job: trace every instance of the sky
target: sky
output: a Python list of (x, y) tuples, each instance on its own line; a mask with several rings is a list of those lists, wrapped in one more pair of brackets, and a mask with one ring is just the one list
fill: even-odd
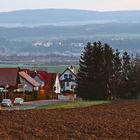
[(140, 10), (140, 0), (0, 0), (0, 12), (11, 11), (19, 10), (24, 9), (40, 9), (53, 8), (58, 9), (62, 8), (67, 9), (80, 9), (89, 10), (106, 11), (110, 11), (127, 10)]

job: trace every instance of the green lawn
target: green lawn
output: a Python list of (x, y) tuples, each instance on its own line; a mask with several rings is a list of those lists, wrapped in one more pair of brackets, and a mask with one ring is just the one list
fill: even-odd
[[(32, 70), (45, 70), (49, 72), (56, 73), (61, 73), (70, 65), (44, 65), (30, 64), (0, 64), (0, 68), (10, 68), (8, 67), (13, 68), (17, 68), (18, 67), (26, 69), (26, 68)], [(77, 69), (78, 69), (78, 65), (74, 65)]]
[(98, 105), (103, 104), (111, 103), (111, 101), (72, 101), (63, 103), (56, 104), (52, 104), (44, 106), (37, 107), (36, 109), (52, 109), (67, 108), (73, 108), (86, 107), (94, 105)]

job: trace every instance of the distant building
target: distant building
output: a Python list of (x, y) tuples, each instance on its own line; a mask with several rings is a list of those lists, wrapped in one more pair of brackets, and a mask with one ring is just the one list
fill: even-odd
[(55, 83), (56, 75), (56, 73), (49, 73), (45, 71), (31, 71), (28, 69), (24, 69), (25, 72), (29, 75), (36, 81), (37, 81), (46, 92), (47, 93), (52, 93), (53, 91), (53, 87)]
[(23, 97), (26, 101), (38, 99), (38, 100), (45, 99), (53, 98), (57, 98), (57, 96), (55, 95), (62, 93), (74, 93), (77, 85), (76, 83), (77, 75), (77, 71), (73, 66), (69, 66), (62, 74), (50, 73), (49, 73), (45, 71), (31, 71), (28, 69), (12, 68), (0, 68), (0, 99), (7, 98), (9, 98), (13, 100), (16, 97)]
[(61, 86), (61, 89), (62, 93), (65, 92), (70, 92), (74, 93), (75, 91), (75, 89), (77, 85), (76, 81), (77, 77), (77, 73), (78, 73), (76, 69), (77, 68), (75, 68), (72, 66), (69, 67), (61, 74), (59, 78)]
[(35, 94), (34, 91), (38, 91), (38, 90), (40, 86), (41, 85), (30, 76), (26, 73), (18, 68), (0, 68), (0, 88), (4, 90), (1, 90), (0, 95), (0, 99), (6, 98), (10, 98), (13, 99), (18, 96), (19, 97), (23, 97), (23, 93), (25, 93), (25, 91), (29, 93), (30, 99), (29, 98), (26, 100), (31, 100), (35, 99), (33, 94)]
[(18, 74), (19, 72), (19, 68), (0, 68), (0, 86), (1, 88), (5, 88), (6, 86), (10, 89), (15, 89), (19, 87), (20, 83), (20, 79)]
[(20, 89), (21, 91), (24, 90), (31, 92), (33, 91), (37, 91), (41, 85), (41, 84), (36, 81), (26, 73), (24, 71), (20, 71), (19, 73), (20, 81), (21, 85), (24, 85), (21, 87), (24, 87)]

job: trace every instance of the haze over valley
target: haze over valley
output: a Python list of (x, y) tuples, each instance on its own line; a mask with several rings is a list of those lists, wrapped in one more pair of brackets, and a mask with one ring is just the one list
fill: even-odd
[[(83, 48), (88, 42), (101, 41), (107, 43), (113, 47), (114, 49), (119, 48), (122, 52), (125, 50), (131, 53), (135, 54), (140, 52), (140, 11), (129, 11), (107, 12), (88, 11), (82, 10), (50, 9), (44, 9), (42, 10), (26, 10), (10, 12), (6, 12), (0, 13), (0, 61), (10, 63), (12, 62), (16, 64), (17, 60), (22, 63), (46, 63), (57, 64), (62, 62), (66, 64), (77, 64), (80, 55)], [(25, 55), (27, 59), (22, 60)]]

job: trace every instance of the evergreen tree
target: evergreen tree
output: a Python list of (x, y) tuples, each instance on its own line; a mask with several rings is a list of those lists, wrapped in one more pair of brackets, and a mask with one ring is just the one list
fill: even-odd
[(114, 56), (112, 48), (107, 44), (104, 44), (104, 73), (105, 79), (104, 80), (105, 84), (106, 88), (105, 86), (106, 89), (105, 89), (107, 97), (112, 96), (110, 95), (111, 93), (111, 88), (112, 84), (111, 86), (112, 82), (111, 84), (112, 81), (111, 81), (113, 73), (113, 62)]
[(90, 68), (89, 68), (91, 64), (92, 60), (91, 56), (92, 52), (92, 47), (90, 41), (84, 49), (84, 51), (82, 55), (81, 53), (80, 60), (80, 64), (79, 64), (80, 66), (78, 74), (77, 83), (78, 81), (78, 92), (77, 94), (82, 97), (85, 98), (89, 98), (88, 96), (90, 95), (84, 93), (86, 93), (88, 89), (87, 90), (88, 84), (88, 80), (90, 76), (89, 71)]
[(84, 98), (85, 99), (103, 99), (107, 98), (108, 94), (109, 82), (109, 78), (111, 77), (112, 71), (112, 63), (113, 53), (112, 49), (109, 45), (105, 44), (101, 44), (101, 42), (94, 42), (93, 44), (89, 43), (87, 45), (84, 50), (84, 51), (81, 55), (79, 64), (80, 66), (77, 80), (78, 84), (78, 94), (79, 96)]
[(126, 96), (127, 95), (126, 97), (130, 99), (140, 99), (140, 60), (139, 56), (136, 56), (135, 60), (134, 58), (131, 65), (131, 71), (129, 75), (129, 79), (127, 83), (127, 90), (126, 94), (127, 92)]
[(131, 59), (127, 52), (124, 52), (122, 59), (122, 72), (121, 85), (119, 95), (120, 93), (120, 98), (129, 98), (131, 93), (130, 91), (130, 87), (134, 84), (133, 83), (134, 80), (132, 79), (133, 71), (131, 60)]
[(110, 85), (111, 89), (111, 98), (114, 99), (119, 98), (119, 93), (121, 85), (122, 73), (122, 60), (120, 56), (120, 53), (118, 49), (116, 49), (114, 53), (113, 62), (113, 67), (112, 65), (113, 73), (110, 81), (111, 87)]
[(122, 71), (123, 79), (127, 81), (129, 78), (129, 74), (131, 70), (131, 62), (130, 61), (131, 59), (127, 52), (124, 52), (122, 59)]
[(103, 44), (100, 42), (95, 42), (93, 43), (88, 43), (80, 57), (79, 66), (80, 64), (79, 71), (77, 80), (78, 86), (77, 91), (78, 95), (84, 99), (92, 100), (103, 99), (107, 99), (108, 97), (112, 99), (122, 98), (133, 99), (140, 98), (140, 60), (137, 56), (135, 60), (131, 58), (127, 52), (124, 52), (123, 56), (121, 58), (118, 48), (114, 53), (111, 47), (107, 44)]
[(137, 93), (136, 98), (139, 99), (140, 99), (140, 59), (139, 55), (137, 59), (136, 57), (135, 69), (134, 74), (135, 72), (135, 76), (137, 88), (136, 95)]
[(91, 95), (90, 99), (105, 99), (106, 97), (106, 90), (105, 75), (104, 68), (105, 70), (104, 60), (105, 62), (104, 57), (104, 48), (102, 44), (100, 43), (102, 42), (94, 42), (92, 47), (92, 51), (93, 49), (91, 56), (92, 54), (92, 60), (90, 68), (90, 81), (89, 81), (91, 89), (89, 94)]

